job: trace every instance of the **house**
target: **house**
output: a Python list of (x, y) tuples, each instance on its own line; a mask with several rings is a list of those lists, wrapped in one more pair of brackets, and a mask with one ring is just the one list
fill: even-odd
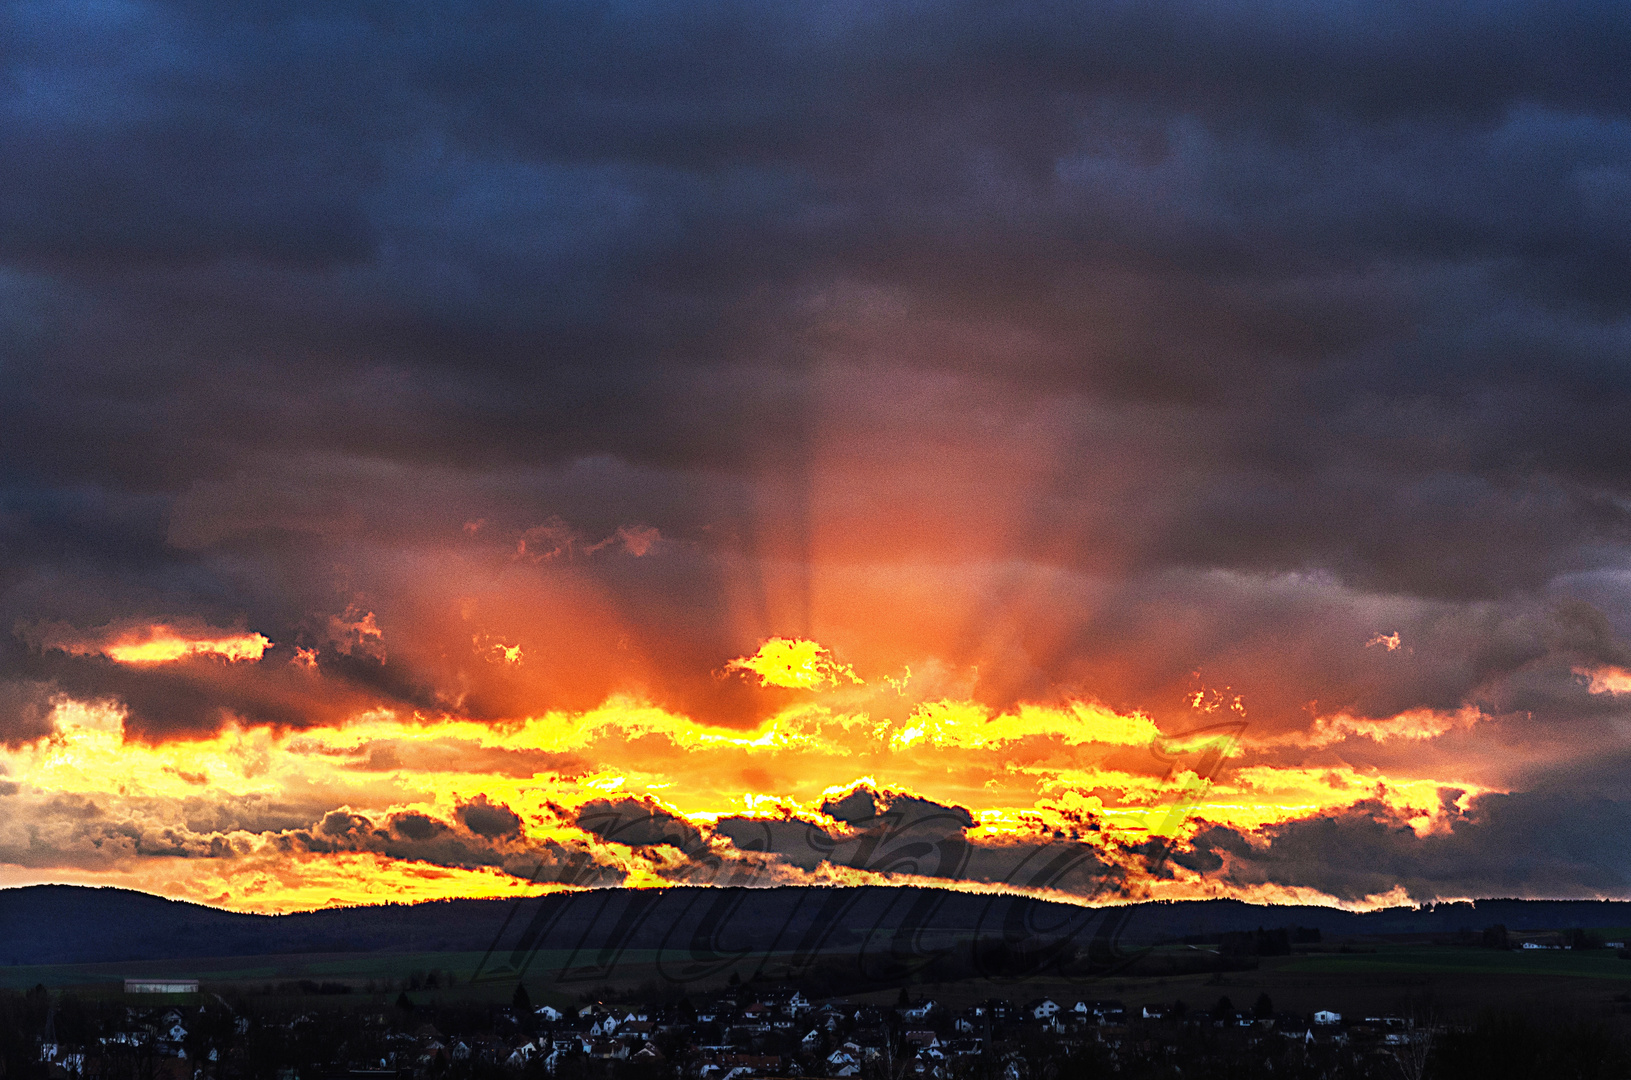
[(1313, 1022), (1317, 1025), (1331, 1025), (1340, 1023), (1342, 1019), (1341, 1014), (1333, 1011), (1325, 1010), (1320, 1010), (1313, 1013)]
[(627, 1022), (620, 1027), (616, 1034), (616, 1038), (640, 1042), (647, 1042), (655, 1033), (656, 1025), (649, 1021), (641, 1021), (637, 1020)]
[(1014, 1010), (1012, 1004), (1004, 999), (988, 999), (974, 1006), (975, 1016), (987, 1016), (999, 1021), (1005, 1021), (1012, 1018)]
[(728, 1068), (744, 1067), (759, 1073), (779, 1071), (783, 1063), (779, 1055), (769, 1054), (728, 1053), (721, 1056), (720, 1062)]
[(535, 1016), (548, 1022), (554, 1023), (560, 1021), (564, 1015), (561, 1012), (548, 1005), (538, 1007), (534, 1010)]
[(1093, 1008), (1101, 1023), (1108, 1024), (1120, 1024), (1125, 1022), (1125, 1008), (1119, 1000), (1111, 1000), (1093, 1003)]
[(589, 1052), (592, 1057), (604, 1059), (626, 1060), (629, 1056), (629, 1049), (626, 1044), (613, 1040), (603, 1040), (594, 1040), (590, 1047)]
[(126, 978), (124, 982), (124, 992), (128, 994), (172, 994), (197, 993), (199, 986), (198, 979)]
[(1027, 1002), (1024, 1008), (1025, 1015), (1030, 1018), (1040, 1020), (1050, 1020), (1060, 1012), (1060, 1006), (1051, 999), (1044, 998)]

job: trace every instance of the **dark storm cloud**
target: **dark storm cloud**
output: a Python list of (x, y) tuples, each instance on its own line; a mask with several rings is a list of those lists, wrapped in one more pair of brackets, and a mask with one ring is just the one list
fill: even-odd
[[(798, 558), (809, 535), (806, 470), (818, 435), (855, 443), (887, 431), (899, 446), (972, 431), (1013, 432), (1043, 464), (1004, 549), (978, 554), (1053, 568), (1091, 604), (1044, 639), (975, 642), (1026, 589), (993, 581), (965, 651), (994, 701), (1078, 688), (1138, 706), (1202, 666), (1259, 695), (1264, 723), (1289, 724), (1311, 699), (1372, 714), (1456, 706), (1502, 679), (1543, 668), (1565, 684), (1576, 655), (1619, 664), (1631, 596), (1610, 574), (1627, 553), (1631, 284), (1631, 21), (1614, 5), (1311, 6), (482, 4), (453, 13), (364, 4), (236, 6), (149, 3), (98, 9), (13, 7), (0, 19), (0, 462), (0, 740), (37, 737), (51, 694), (122, 701), (143, 733), (205, 730), (227, 718), (298, 726), (370, 706), (495, 717), (596, 700), (625, 683), (707, 715), (749, 719), (771, 698), (708, 675), (733, 647), (716, 555), (752, 581), (761, 558)], [(439, 619), (381, 594), (426, 577), (409, 550), (485, 519), (472, 560), (500, 567), (520, 535), (559, 515), (594, 541), (639, 522), (676, 541), (658, 557), (581, 559), (573, 570), (607, 597), (606, 646), (632, 635), (649, 669), (537, 648), (532, 662), (606, 671), (517, 690), (488, 668), (451, 671), (388, 635), (382, 657), (339, 650), (318, 629), (371, 587), (383, 624), (406, 635)], [(142, 671), (38, 648), (11, 627), (180, 617), (264, 632), (278, 645), (257, 665), (198, 661)], [(1602, 630), (1588, 649), (1556, 637), (1553, 603), (1590, 575)], [(1362, 642), (1397, 629), (1415, 651), (1390, 659)], [(976, 518), (992, 492), (973, 483), (958, 506)], [(295, 644), (321, 648), (315, 671), (288, 663)], [(788, 537), (757, 518), (770, 505)]]
[(358, 710), (380, 705), (403, 707), (440, 705), (430, 692), (404, 685), (405, 672), (342, 657), (315, 671), (292, 664), (290, 650), (271, 650), (260, 661), (230, 661), (209, 657), (189, 658), (159, 665), (131, 666), (99, 657), (74, 657), (52, 650), (22, 655), (15, 669), (44, 681), (9, 684), (12, 723), (19, 726), (16, 738), (27, 737), (29, 709), (39, 711), (41, 694), (85, 701), (116, 701), (127, 709), (126, 727), (132, 735), (159, 739), (172, 734), (207, 734), (228, 721), (298, 728), (315, 723), (336, 722)]
[(52, 687), (48, 684), (17, 681), (0, 684), (0, 743), (13, 744), (29, 741), (49, 734), (52, 730), (51, 713), (54, 706), (51, 700)]
[(841, 868), (885, 875), (908, 875), (1009, 885), (1016, 888), (1055, 889), (1080, 896), (1096, 896), (1120, 886), (1122, 874), (1099, 849), (1075, 840), (1043, 836), (972, 840), (966, 833), (975, 823), (968, 810), (898, 793), (875, 791), (863, 785), (823, 805), (822, 812), (849, 828), (841, 833), (798, 818), (721, 818), (713, 829), (742, 851), (767, 854), (806, 871)]
[(591, 800), (578, 809), (576, 820), (578, 827), (607, 841), (638, 847), (666, 845), (688, 854), (698, 851), (706, 843), (700, 831), (684, 819), (671, 813), (652, 800), (627, 798), (615, 800)]
[(506, 806), (490, 802), (485, 795), (478, 795), (474, 800), (459, 807), (457, 813), (460, 820), (471, 831), (484, 837), (493, 838), (518, 835), (520, 831), (520, 817)]
[[(579, 885), (619, 885), (625, 875), (619, 867), (601, 864), (583, 845), (534, 840), (520, 835), (519, 819), (507, 808), (480, 798), (461, 807), (450, 823), (413, 811), (378, 818), (345, 810), (327, 811), (315, 825), (264, 834), (261, 838), (280, 850), (317, 853), (370, 852), (401, 860), (468, 869), (491, 867), (533, 882), (569, 881)], [(243, 847), (243, 836), (233, 838)]]
[(1475, 800), (1466, 816), (1452, 811), (1444, 829), (1421, 837), (1382, 805), (1360, 804), (1346, 811), (1267, 828), (1257, 844), (1233, 830), (1214, 826), (1195, 837), (1194, 853), (1174, 855), (1174, 861), (1235, 885), (1277, 884), (1309, 887), (1342, 899), (1355, 900), (1401, 887), (1413, 898), (1623, 896), (1631, 882), (1631, 812), (1622, 801), (1565, 792), (1487, 794)]

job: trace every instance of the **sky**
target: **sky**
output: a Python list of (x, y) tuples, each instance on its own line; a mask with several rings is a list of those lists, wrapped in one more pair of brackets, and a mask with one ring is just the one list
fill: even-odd
[(1631, 8), (1615, 4), (821, 2), (38, 2), (0, 8), (0, 882), (107, 883), (254, 912), (613, 885), (907, 883), (1018, 890), (1085, 903), (1212, 896), (1364, 906), (1469, 897), (1631, 897)]

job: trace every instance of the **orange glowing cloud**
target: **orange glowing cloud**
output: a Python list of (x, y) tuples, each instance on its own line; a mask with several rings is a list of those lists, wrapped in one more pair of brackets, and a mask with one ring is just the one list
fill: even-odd
[[(1362, 738), (1381, 743), (1397, 740), (1424, 741), (1437, 738), (1453, 730), (1470, 728), (1485, 717), (1475, 706), (1465, 706), (1452, 712), (1426, 709), (1416, 709), (1388, 718), (1358, 718), (1343, 714), (1317, 717), (1308, 731), (1295, 733), (1276, 740), (1279, 744), (1313, 749), (1322, 748), (1352, 738)], [(1631, 689), (1631, 678), (1627, 678), (1626, 686)]]
[[(1158, 835), (1181, 848), (1213, 825), (1250, 833), (1364, 804), (1381, 806), (1424, 836), (1448, 828), (1487, 787), (1466, 781), (1457, 769), (1387, 757), (1382, 766), (1323, 765), (1329, 747), (1426, 742), (1478, 721), (1477, 711), (1318, 718), (1297, 737), (1250, 738), (1235, 694), (1208, 691), (1196, 707), (1231, 719), (1196, 730), (1139, 711), (1082, 699), (990, 705), (935, 655), (915, 657), (922, 697), (907, 698), (886, 678), (870, 684), (816, 640), (775, 636), (723, 666), (765, 687), (810, 692), (771, 698), (781, 707), (750, 726), (736, 726), (629, 691), (607, 693), (597, 705), (482, 716), (449, 699), (442, 712), (340, 704), (327, 722), (292, 728), (231, 717), (218, 728), (187, 738), (146, 741), (140, 721), (111, 699), (51, 698), (51, 737), (0, 748), (11, 818), (0, 823), (1, 880), (75, 880), (123, 883), (240, 908), (272, 911), (372, 900), (515, 894), (548, 850), (590, 853), (601, 884), (905, 882), (912, 874), (829, 859), (781, 859), (774, 850), (737, 847), (743, 819), (763, 820), (859, 851), (866, 813), (828, 814), (831, 803), (876, 804), (918, 829), (937, 828), (972, 846), (967, 876), (922, 881), (971, 889), (993, 887), (1040, 845), (1075, 844), (1097, 875), (1073, 885), (1076, 902), (1139, 895), (1219, 895), (1217, 881), (1178, 866), (1156, 881), (1140, 848)], [(262, 634), (165, 622), (35, 636), (49, 647), (146, 666), (208, 656), (228, 663), (196, 666), (210, 677), (237, 678), (273, 644)], [(451, 642), (474, 671), (525, 680), (553, 654), (525, 625), (472, 609)], [(700, 840), (688, 847), (626, 841), (582, 822), (585, 807), (654, 805)], [(414, 646), (399, 614), (353, 606), (334, 619), (324, 648), (375, 656), (389, 627), (405, 652)], [(272, 676), (316, 682), (317, 649), (302, 646)], [(473, 830), (467, 809), (479, 801), (511, 828)], [(1296, 750), (1320, 750), (1322, 765), (1296, 758)], [(902, 670), (893, 656), (876, 669)]]
[(1594, 694), (1607, 694), (1615, 696), (1631, 693), (1631, 672), (1623, 668), (1610, 666), (1593, 668), (1577, 667), (1573, 669), (1573, 674), (1586, 680), (1589, 691)]
[(217, 630), (205, 627), (185, 628), (163, 623), (154, 623), (79, 634), (61, 627), (50, 628), (40, 637), (43, 647), (59, 649), (73, 655), (102, 654), (122, 664), (147, 665), (170, 663), (194, 656), (216, 656), (231, 662), (260, 660), (272, 641), (259, 633)]

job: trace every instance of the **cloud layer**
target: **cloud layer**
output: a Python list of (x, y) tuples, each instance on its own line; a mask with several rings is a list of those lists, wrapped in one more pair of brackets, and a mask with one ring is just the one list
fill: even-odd
[[(0, 14), (0, 760), (16, 806), (0, 861), (27, 872), (130, 873), (166, 849), (224, 859), (377, 859), (392, 889), (413, 865), (516, 879), (522, 865), (593, 851), (612, 881), (682, 875), (681, 862), (744, 851), (816, 875), (860, 820), (827, 799), (893, 792), (970, 816), (969, 881), (1001, 880), (980, 862), (1025, 813), (1147, 811), (1152, 784), (1184, 803), (1175, 733), (1225, 720), (1246, 725), (1215, 776), (1251, 796), (1186, 821), (1159, 873), (1086, 832), (1081, 895), (1194, 873), (1187, 887), (1367, 895), (1623, 895), (1627, 860), (1573, 842), (1621, 822), (1631, 643), (1631, 380), (1631, 23), (1616, 5), (1492, 6), (1030, 5), (478, 4), (455, 17), (347, 3), (231, 7), (151, 1), (88, 11), (44, 3)], [(236, 739), (276, 757), (341, 748), (345, 785), (256, 791), (281, 816), (199, 829), (159, 787), (125, 806), (113, 775), (66, 780), (40, 749), (104, 735), (181, 758)], [(622, 841), (581, 823), (624, 798), (655, 800)], [(558, 735), (615, 713), (636, 746)], [(258, 896), (324, 900), (327, 876), (264, 885)], [(206, 779), (195, 796), (231, 817), (251, 794)], [(1326, 845), (1367, 844), (1374, 872), (1329, 863)]]

